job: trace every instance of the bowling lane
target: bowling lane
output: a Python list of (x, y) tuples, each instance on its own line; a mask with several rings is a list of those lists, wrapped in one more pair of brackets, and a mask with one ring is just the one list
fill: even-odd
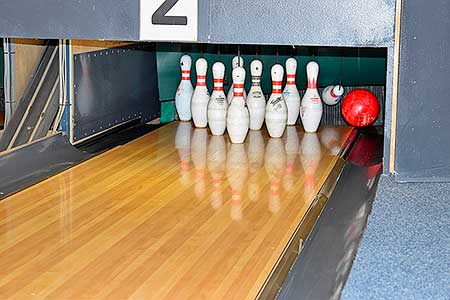
[(190, 122), (174, 122), (129, 143), (118, 147), (16, 194), (0, 202), (0, 299), (204, 299), (255, 299), (338, 159), (338, 154), (353, 130), (349, 127), (322, 127), (317, 134), (305, 134), (301, 127), (288, 127), (282, 139), (270, 139), (265, 131), (250, 131), (245, 144), (230, 144), (226, 136), (211, 136), (206, 129), (193, 129)]

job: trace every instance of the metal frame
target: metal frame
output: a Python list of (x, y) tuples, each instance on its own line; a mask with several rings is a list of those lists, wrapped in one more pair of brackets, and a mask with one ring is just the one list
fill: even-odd
[(0, 200), (23, 189), (65, 170), (93, 156), (78, 150), (69, 144), (67, 137), (62, 132), (54, 135), (37, 140), (29, 144), (18, 147), (8, 152), (0, 152), (0, 178), (3, 178), (0, 182)]
[[(144, 123), (159, 117), (160, 113), (160, 104), (156, 76), (156, 55), (151, 44), (135, 44), (78, 54), (69, 56), (70, 65), (69, 67), (70, 77), (66, 84), (70, 86), (70, 126), (69, 131), (71, 143), (75, 145), (100, 135), (133, 120), (139, 119)], [(109, 88), (101, 85), (96, 86), (95, 92), (86, 82), (105, 82), (104, 73), (110, 76), (107, 80)], [(90, 103), (94, 105), (86, 110), (87, 118), (79, 111), (83, 103)], [(110, 107), (111, 112), (102, 117), (95, 118), (96, 115), (101, 116), (101, 105)], [(125, 105), (123, 100), (126, 96), (131, 100)], [(81, 70), (89, 66), (89, 71), (85, 74)], [(131, 81), (132, 85), (126, 85)], [(128, 90), (134, 87), (132, 91)]]

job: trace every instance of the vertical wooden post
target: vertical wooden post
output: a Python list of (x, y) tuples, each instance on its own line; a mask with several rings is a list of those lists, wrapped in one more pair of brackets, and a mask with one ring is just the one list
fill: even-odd
[(401, 16), (402, 0), (397, 0), (396, 4), (395, 25), (394, 50), (393, 82), (392, 104), (391, 119), (391, 139), (390, 146), (389, 169), (389, 173), (395, 173), (395, 151), (396, 141), (397, 119), (397, 106), (398, 94), (399, 74), (400, 52), (400, 46), (401, 24)]

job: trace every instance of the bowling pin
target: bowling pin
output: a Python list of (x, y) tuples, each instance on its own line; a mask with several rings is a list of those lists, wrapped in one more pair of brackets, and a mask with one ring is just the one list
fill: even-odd
[(317, 62), (312, 61), (307, 64), (306, 70), (307, 72), (307, 89), (302, 99), (301, 104), (301, 109), (300, 114), (302, 122), (305, 132), (311, 133), (316, 132), (319, 126), (321, 120), (323, 109), (322, 104), (317, 88), (317, 82), (319, 70), (319, 66)]
[(213, 66), (212, 70), (213, 74), (214, 82), (214, 88), (213, 92), (209, 101), (207, 114), (208, 118), (208, 122), (212, 135), (223, 135), (225, 131), (226, 125), (226, 117), (228, 105), (225, 94), (223, 90), (223, 82), (225, 70), (225, 65), (221, 62), (216, 62)]
[(342, 98), (343, 93), (344, 95), (344, 88), (340, 85), (330, 85), (332, 86), (327, 86), (322, 92), (322, 99), (325, 104), (332, 106), (337, 104)]
[(189, 121), (191, 118), (191, 100), (194, 90), (192, 84), (190, 80), (190, 73), (192, 62), (192, 58), (188, 55), (183, 55), (180, 60), (181, 75), (182, 75), (180, 84), (178, 86), (175, 98), (175, 104), (178, 115), (181, 121)]
[(191, 106), (192, 116), (195, 127), (200, 128), (205, 128), (207, 125), (207, 108), (210, 97), (209, 92), (206, 86), (207, 61), (203, 58), (199, 58), (196, 62), (197, 82), (192, 98)]
[(296, 59), (291, 57), (286, 60), (286, 69), (287, 79), (285, 88), (283, 92), (283, 97), (285, 100), (287, 107), (288, 114), (287, 125), (295, 125), (299, 116), (301, 99), (295, 81), (296, 77), (297, 63)]
[(250, 130), (260, 130), (263, 124), (265, 116), (266, 99), (265, 98), (260, 84), (263, 66), (261, 60), (253, 60), (250, 66), (252, 79), (252, 85), (247, 98), (247, 104), (249, 112), (250, 118)]
[(265, 116), (266, 126), (268, 130), (269, 134), (272, 138), (278, 138), (282, 136), (284, 132), (286, 127), (288, 114), (287, 109), (286, 103), (283, 97), (282, 92), (282, 81), (284, 72), (283, 68), (280, 64), (276, 64), (271, 68), (272, 84), (273, 86), (272, 93), (267, 103)]
[[(239, 56), (235, 56), (232, 60), (232, 70), (233, 70), (237, 67), (244, 67), (244, 62), (243, 58)], [(227, 100), (228, 104), (231, 104), (231, 100), (233, 97), (233, 86), (231, 86), (228, 92), (227, 96)], [(244, 87), (243, 94), (244, 100), (246, 99), (247, 95)]]
[(243, 143), (245, 139), (249, 129), (249, 113), (247, 108), (245, 102), (243, 95), (243, 91), (245, 79), (245, 69), (242, 67), (237, 67), (232, 71), (234, 95), (228, 108), (227, 117), (227, 122), (226, 126), (227, 128), (228, 134), (232, 143)]

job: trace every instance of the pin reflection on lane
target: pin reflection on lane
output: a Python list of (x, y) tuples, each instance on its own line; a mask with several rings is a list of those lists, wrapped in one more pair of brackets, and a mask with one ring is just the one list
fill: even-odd
[(192, 124), (191, 122), (179, 122), (176, 132), (175, 137), (175, 147), (177, 150), (179, 158), (180, 170), (180, 181), (183, 186), (186, 187), (189, 185), (190, 180), (189, 176), (190, 172), (191, 148), (191, 144)]
[(224, 136), (220, 135), (218, 136), (211, 136), (208, 148), (207, 157), (207, 161), (208, 169), (210, 174), (213, 190), (210, 197), (211, 206), (215, 209), (217, 209), (221, 207), (223, 203), (223, 184), (227, 154), (226, 148), (226, 144)]
[(287, 159), (285, 172), (283, 181), (283, 185), (285, 192), (293, 187), (295, 178), (294, 176), (295, 166), (297, 156), (299, 148), (299, 138), (297, 128), (293, 126), (289, 126), (286, 128), (286, 132), (283, 138), (285, 143), (286, 159)]
[(246, 182), (248, 174), (248, 159), (244, 144), (230, 144), (229, 147), (227, 159), (227, 165), (226, 169), (228, 181), (230, 185), (231, 189), (232, 198), (231, 199), (231, 208), (230, 215), (233, 220), (242, 220), (243, 216), (242, 207), (242, 193), (244, 185)]
[(257, 201), (260, 195), (261, 188), (261, 182), (260, 178), (264, 165), (265, 142), (261, 130), (250, 130), (248, 136), (247, 141), (248, 145), (247, 149), (249, 164), (248, 196), (249, 200), (253, 202)]
[(282, 139), (278, 138), (272, 138), (268, 141), (265, 156), (265, 168), (270, 180), (269, 210), (274, 213), (278, 212), (281, 206), (280, 199), (281, 190), (280, 189), (281, 179), (285, 170), (286, 164), (286, 154), (284, 145)]
[(299, 155), (300, 153), (300, 160), (305, 174), (304, 197), (311, 197), (315, 195), (312, 195), (316, 181), (315, 175), (322, 155), (322, 151), (320, 141), (317, 133), (304, 133), (300, 146)]
[[(283, 192), (288, 192), (295, 187), (296, 183), (304, 183), (304, 197), (311, 197), (317, 183), (316, 173), (323, 155), (334, 155), (338, 153), (341, 138), (339, 130), (331, 127), (325, 127), (318, 133), (304, 133), (300, 126), (288, 126), (282, 138), (268, 138), (263, 131), (249, 131), (248, 137), (245, 144), (232, 144), (223, 136), (212, 136), (208, 130), (203, 128), (193, 128), (192, 123), (188, 122), (179, 122), (176, 134), (175, 142), (180, 162), (180, 174), (182, 184), (186, 186), (193, 184), (196, 198), (201, 199), (206, 197), (213, 209), (217, 210), (223, 207), (225, 203), (230, 203), (230, 217), (234, 220), (241, 220), (245, 217), (243, 213), (243, 204), (247, 198), (252, 203), (259, 201), (268, 201), (267, 206), (269, 211), (273, 213), (280, 211)], [(267, 179), (270, 184), (267, 192), (263, 193), (267, 187)], [(194, 169), (189, 168), (191, 158)]]
[(320, 140), (323, 146), (327, 147), (328, 154), (334, 155), (338, 155), (338, 154), (340, 150), (340, 141), (341, 137), (338, 130), (336, 128), (332, 127), (324, 127), (320, 132)]
[(205, 174), (207, 154), (208, 140), (208, 130), (205, 128), (195, 128), (193, 133), (191, 149), (192, 153), (192, 159), (195, 170), (195, 194), (197, 198), (203, 198), (205, 195)]

